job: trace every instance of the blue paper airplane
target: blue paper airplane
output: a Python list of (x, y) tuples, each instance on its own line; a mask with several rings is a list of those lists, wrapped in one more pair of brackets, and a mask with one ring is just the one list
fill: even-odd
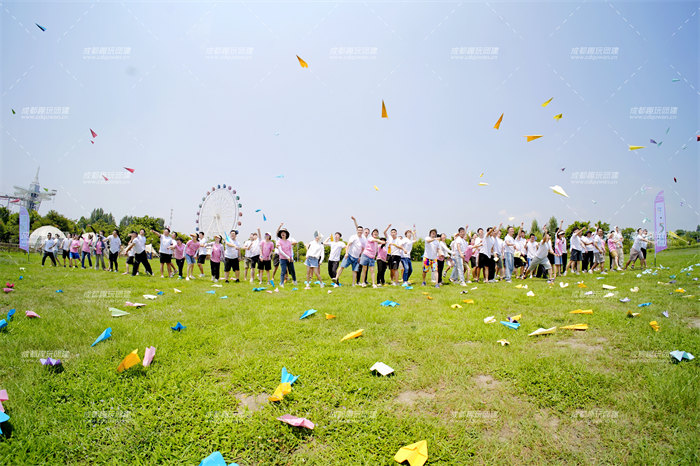
[(16, 310), (13, 308), (14, 309), (10, 309), (7, 314), (7, 321), (9, 322), (14, 314), (15, 314)]
[(44, 32), (46, 31), (46, 28), (42, 26), (37, 23), (35, 23), (36, 26)]
[(648, 303), (642, 303), (637, 306), (639, 307), (646, 307), (651, 305), (652, 303), (650, 302), (646, 302)]
[(159, 291), (158, 290), (157, 295), (164, 295), (164, 292), (163, 291)]
[(283, 367), (281, 374), (281, 383), (288, 383), (292, 384), (297, 380), (299, 376), (295, 376), (291, 374), (287, 371), (286, 367)]
[[(4, 412), (0, 411), (0, 424), (1, 424), (10, 420), (10, 416), (8, 415)], [(0, 429), (0, 433), (3, 433), (1, 427)]]
[(316, 313), (318, 311), (314, 309), (310, 309), (306, 311), (305, 311), (300, 318), (300, 320), (310, 316)]
[(56, 289), (56, 293), (63, 293), (63, 290), (62, 289), (58, 289), (57, 291)]
[(265, 287), (260, 287), (258, 288), (254, 288), (253, 291), (256, 292), (262, 291), (266, 289)]
[(684, 359), (689, 361), (694, 359), (694, 357), (692, 354), (682, 351), (677, 351), (679, 350), (670, 352), (670, 356), (676, 360), (673, 362), (680, 362), (684, 360)]
[(1, 330), (6, 328), (8, 324), (6, 320), (5, 319), (1, 319), (3, 320), (0, 320), (0, 330)]
[(394, 307), (400, 305), (399, 303), (389, 300), (387, 300), (383, 302), (382, 301), (381, 306), (390, 307)]
[(205, 292), (205, 293), (211, 294), (215, 294), (215, 291), (214, 290), (210, 290)]
[[(199, 464), (199, 466), (227, 466), (227, 464), (222, 455), (218, 450), (202, 460)], [(230, 463), (228, 466), (238, 466), (238, 463)]]
[(180, 331), (186, 328), (186, 326), (184, 326), (178, 321), (176, 325), (173, 327), (171, 327), (171, 329), (176, 331)]
[(105, 340), (111, 336), (112, 331), (111, 327), (108, 327), (107, 329), (100, 334), (91, 346), (92, 347), (96, 345), (98, 343)]
[(500, 321), (500, 323), (509, 328), (516, 330), (520, 327), (520, 324), (517, 322), (512, 322)]
[(221, 299), (228, 299), (228, 296), (223, 296), (221, 297), (219, 298)]

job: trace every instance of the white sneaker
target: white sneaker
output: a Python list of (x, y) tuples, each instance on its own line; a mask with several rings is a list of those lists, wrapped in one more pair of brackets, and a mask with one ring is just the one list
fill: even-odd
[(375, 284), (374, 285), (373, 283), (372, 288), (376, 288), (375, 289), (379, 287)]

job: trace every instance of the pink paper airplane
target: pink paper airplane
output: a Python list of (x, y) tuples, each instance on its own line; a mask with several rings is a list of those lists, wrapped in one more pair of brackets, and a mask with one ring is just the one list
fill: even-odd
[(309, 429), (314, 429), (315, 426), (313, 422), (305, 418), (301, 418), (297, 417), (287, 414), (286, 414), (276, 419), (296, 427), (303, 427)]
[(33, 311), (25, 311), (26, 317), (31, 318), (40, 318), (40, 316), (36, 313)]

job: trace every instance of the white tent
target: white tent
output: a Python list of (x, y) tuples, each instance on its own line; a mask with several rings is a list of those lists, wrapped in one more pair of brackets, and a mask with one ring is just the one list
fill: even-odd
[(46, 238), (48, 233), (51, 233), (52, 237), (60, 236), (61, 238), (65, 237), (65, 234), (55, 227), (50, 225), (46, 225), (38, 228), (31, 233), (29, 239), (29, 245), (30, 249), (36, 250), (40, 249), (43, 243)]

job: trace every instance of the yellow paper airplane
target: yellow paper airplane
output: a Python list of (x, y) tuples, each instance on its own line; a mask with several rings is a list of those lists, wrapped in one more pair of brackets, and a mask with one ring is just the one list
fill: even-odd
[(490, 316), (483, 319), (484, 323), (487, 324), (496, 323), (496, 321), (495, 316)]
[(526, 135), (526, 142), (530, 142), (536, 139), (543, 137), (543, 135)]
[(546, 107), (553, 99), (554, 98), (550, 98), (550, 99), (543, 103), (542, 106), (542, 107)]
[(631, 292), (635, 292), (635, 293), (639, 291), (639, 287), (636, 286), (630, 289)]
[(374, 187), (375, 191), (379, 191), (379, 189), (375, 184)]
[(504, 114), (502, 114), (499, 118), (494, 126), (494, 129), (500, 129), (500, 125), (503, 119)]
[(327, 321), (328, 320), (336, 318), (336, 316), (328, 313), (325, 313), (325, 317)]
[(587, 284), (586, 286), (585, 283), (579, 283), (576, 285), (580, 288), (587, 288)]
[(560, 113), (560, 114), (554, 116), (553, 118), (557, 120), (560, 120), (563, 116), (564, 115)]
[(682, 288), (677, 288), (679, 289), (674, 290), (674, 292), (683, 293), (684, 293), (687, 291)]
[(480, 178), (482, 178), (484, 176), (484, 172), (482, 172), (479, 177)]
[(291, 393), (292, 388), (289, 382), (280, 383), (273, 394), (267, 399), (272, 402), (277, 402), (282, 401), (285, 395)]
[(427, 441), (423, 440), (416, 443), (405, 446), (399, 449), (394, 458), (395, 462), (402, 463), (408, 460), (409, 466), (423, 466), (426, 462), (428, 458)]
[(505, 346), (510, 344), (509, 341), (505, 340), (506, 339), (501, 339), (496, 342), (501, 344), (501, 346)]
[(627, 313), (627, 317), (631, 317), (630, 318), (639, 316), (641, 314), (639, 313), (633, 313), (632, 311), (628, 311)]
[(308, 64), (302, 59), (297, 55), (298, 60), (301, 67), (304, 68), (308, 68)]
[(648, 324), (654, 329), (654, 331), (658, 332), (660, 331), (660, 327), (657, 321), (652, 321)]
[(555, 186), (550, 186), (550, 188), (554, 193), (568, 198), (569, 197), (568, 195), (561, 186), (557, 185), (553, 185)]
[(454, 304), (450, 306), (453, 309), (461, 309), (462, 307), (462, 306), (458, 304)]
[(489, 184), (484, 182), (480, 182), (479, 184), (478, 182), (478, 186), (488, 186)]
[(180, 290), (176, 288), (174, 288), (174, 293), (181, 293), (181, 290)]
[(515, 316), (509, 318), (510, 322), (520, 322), (521, 318), (522, 318), (522, 314), (519, 314)]
[(362, 336), (363, 332), (363, 329), (361, 329), (354, 332), (352, 332), (344, 336), (341, 340), (341, 342), (344, 341), (351, 339), (358, 338), (356, 337)]
[(474, 304), (474, 300), (472, 299), (465, 299), (464, 298), (463, 303), (470, 304)]
[(552, 334), (556, 332), (556, 327), (553, 327), (548, 329), (540, 328), (529, 334), (528, 336), (535, 336)]
[(588, 329), (588, 324), (575, 324), (571, 325), (560, 327), (560, 329), (583, 331), (584, 331)]
[(382, 110), (381, 117), (384, 118), (388, 118), (388, 116), (385, 104), (383, 100), (382, 101)]
[(141, 362), (141, 361), (138, 355), (138, 349), (135, 349), (125, 357), (119, 365), (117, 369), (120, 373)]
[(629, 149), (630, 151), (635, 150), (642, 149), (646, 147), (644, 146), (637, 146), (629, 145)]
[(591, 315), (593, 314), (593, 310), (591, 309), (586, 310), (578, 309), (577, 310), (571, 311), (569, 312), (572, 314), (582, 314)]

